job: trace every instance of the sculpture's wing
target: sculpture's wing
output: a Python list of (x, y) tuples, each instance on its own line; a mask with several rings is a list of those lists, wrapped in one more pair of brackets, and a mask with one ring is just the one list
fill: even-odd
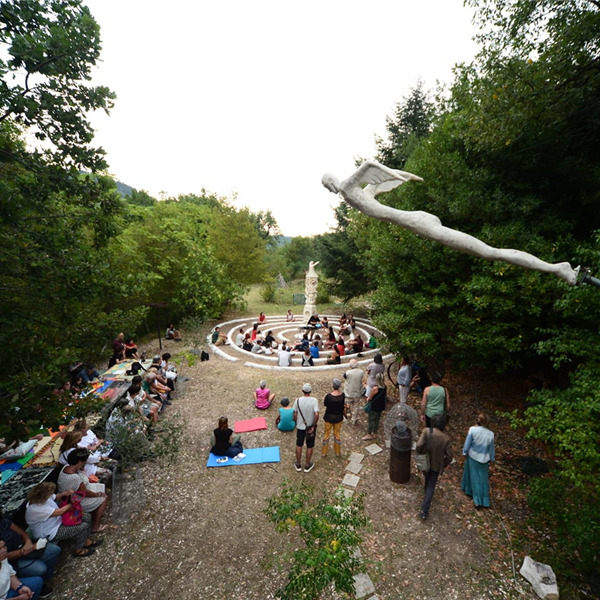
[(358, 185), (367, 184), (364, 190), (371, 195), (375, 196), (380, 193), (390, 191), (409, 180), (423, 181), (422, 178), (410, 173), (389, 168), (375, 161), (366, 160), (358, 169), (352, 177)]

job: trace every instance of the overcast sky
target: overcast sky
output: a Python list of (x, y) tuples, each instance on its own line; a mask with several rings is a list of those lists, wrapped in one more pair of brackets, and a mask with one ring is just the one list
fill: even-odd
[(452, 81), (452, 68), (457, 62), (470, 61), (476, 52), (470, 10), (463, 7), (462, 0), (307, 0), (298, 4), (279, 0), (162, 0), (86, 0), (101, 28), (103, 52), (93, 83), (109, 86), (119, 96), (110, 116), (94, 115), (92, 121), (96, 129), (96, 142), (107, 150), (111, 174), (122, 182), (158, 197), (201, 192), (202, 188), (234, 200), (236, 206), (248, 206), (252, 211), (271, 210), (285, 235), (310, 235), (326, 231), (334, 222), (332, 209), (339, 201), (319, 183), (323, 173), (330, 172), (343, 179), (353, 171), (355, 157), (369, 158), (375, 154), (374, 135), (385, 136), (385, 119), (421, 76), (427, 88)]

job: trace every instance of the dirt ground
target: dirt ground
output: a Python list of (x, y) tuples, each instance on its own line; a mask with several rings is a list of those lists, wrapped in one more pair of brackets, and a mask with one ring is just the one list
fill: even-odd
[[(363, 442), (365, 418), (357, 428), (345, 422), (342, 429), (342, 460), (315, 452), (315, 469), (307, 474), (294, 471), (295, 433), (280, 433), (274, 425), (276, 406), (260, 413), (253, 407), (252, 392), (263, 377), (278, 398), (300, 396), (302, 383), (309, 381), (321, 405), (335, 372), (338, 377), (345, 371), (317, 373), (293, 369), (279, 374), (242, 366), (211, 355), (211, 360), (181, 369), (179, 374), (190, 378), (169, 408), (166, 418), (178, 413), (187, 426), (178, 462), (168, 469), (149, 462), (143, 469), (147, 502), (131, 522), (105, 535), (103, 545), (94, 556), (82, 559), (65, 557), (54, 582), (55, 598), (72, 600), (176, 598), (180, 600), (224, 599), (261, 600), (272, 598), (285, 579), (285, 564), (279, 560), (299, 542), (297, 534), (279, 535), (264, 513), (268, 497), (277, 494), (284, 478), (304, 481), (318, 489), (340, 485), (349, 453), (360, 452), (371, 442)], [(462, 468), (461, 447), (469, 426), (473, 424), (476, 410), (492, 401), (484, 385), (459, 383), (448, 380), (454, 408), (448, 429), (458, 461), (439, 479), (428, 522), (418, 520), (423, 481), (415, 469), (408, 484), (400, 485), (389, 481), (389, 451), (365, 457), (358, 492), (366, 494), (366, 508), (373, 525), (364, 533), (363, 555), (371, 561), (368, 572), (381, 599), (480, 600), (499, 598), (536, 598), (529, 585), (518, 573), (526, 548), (514, 551), (515, 579), (509, 534), (522, 525), (526, 514), (523, 476), (506, 476), (509, 455), (537, 452), (526, 445), (520, 433), (512, 431), (495, 416), (491, 427), (496, 430), (499, 470), (492, 478), (493, 507), (479, 512), (459, 490)], [(236, 420), (266, 415), (269, 429), (242, 435), (245, 447), (280, 446), (281, 463), (206, 469), (210, 434), (220, 416), (227, 415), (231, 427)], [(182, 352), (182, 343), (166, 342), (169, 352)], [(420, 399), (414, 393), (409, 402), (416, 407)], [(510, 409), (510, 393), (502, 399)], [(326, 598), (340, 598), (331, 591)], [(317, 451), (323, 428), (317, 438)]]

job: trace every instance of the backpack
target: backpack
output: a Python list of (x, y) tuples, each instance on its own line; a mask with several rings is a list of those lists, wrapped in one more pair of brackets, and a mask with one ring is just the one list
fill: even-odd
[(201, 357), (201, 362), (208, 361), (210, 357), (209, 358), (209, 354), (205, 351), (203, 350), (202, 349), (200, 359)]

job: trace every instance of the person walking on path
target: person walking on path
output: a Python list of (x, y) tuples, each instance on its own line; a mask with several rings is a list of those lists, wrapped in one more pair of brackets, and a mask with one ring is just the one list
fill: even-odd
[(360, 400), (362, 395), (364, 371), (358, 367), (358, 361), (355, 359), (351, 359), (349, 363), (349, 369), (344, 375), (345, 382), (344, 387), (344, 391), (346, 402), (350, 407), (351, 411), (351, 416), (350, 421), (353, 426), (357, 424), (360, 407)]
[(306, 442), (306, 460), (304, 472), (309, 472), (313, 469), (314, 464), (311, 460), (316, 437), (316, 428), (319, 417), (319, 408), (317, 399), (311, 396), (312, 388), (309, 383), (305, 383), (302, 388), (303, 396), (296, 399), (294, 405), (294, 420), (296, 423), (297, 432), (296, 447), (296, 457), (295, 468), (297, 472), (302, 471), (301, 461), (303, 444)]
[(341, 383), (340, 379), (335, 378), (332, 382), (333, 391), (327, 394), (324, 399), (324, 403), (326, 410), (323, 418), (325, 423), (322, 444), (322, 453), (323, 457), (327, 456), (329, 445), (329, 439), (333, 430), (334, 440), (334, 452), (336, 457), (341, 457), (341, 428), (344, 412), (345, 397), (344, 393), (340, 391)]
[(386, 389), (383, 372), (379, 372), (375, 377), (375, 382), (365, 406), (369, 405), (368, 416), (368, 433), (361, 439), (366, 441), (376, 439), (382, 412), (385, 410), (386, 402)]
[(473, 498), (475, 508), (490, 507), (489, 486), (489, 468), (490, 462), (495, 461), (495, 450), (494, 433), (487, 428), (488, 418), (484, 413), (479, 413), (476, 426), (470, 427), (463, 448), (463, 455), (466, 457), (461, 485), (461, 489), (464, 493)]
[(408, 357), (404, 356), (401, 362), (401, 366), (398, 373), (397, 380), (399, 388), (400, 401), (403, 403), (406, 403), (408, 399), (408, 395), (410, 388), (412, 380), (412, 372)]
[(416, 446), (416, 452), (419, 454), (429, 454), (430, 471), (424, 473), (425, 478), (424, 495), (424, 500), (421, 508), (420, 517), (423, 521), (428, 518), (431, 503), (439, 476), (443, 474), (444, 470), (452, 461), (453, 457), (450, 438), (447, 434), (443, 433), (445, 425), (445, 418), (443, 414), (436, 414), (431, 419), (431, 425), (422, 432)]
[(426, 426), (430, 428), (430, 420), (434, 415), (439, 414), (447, 415), (450, 409), (450, 400), (448, 390), (440, 385), (441, 375), (436, 372), (431, 375), (432, 385), (425, 388), (422, 399), (421, 410), (421, 420), (425, 422)]

